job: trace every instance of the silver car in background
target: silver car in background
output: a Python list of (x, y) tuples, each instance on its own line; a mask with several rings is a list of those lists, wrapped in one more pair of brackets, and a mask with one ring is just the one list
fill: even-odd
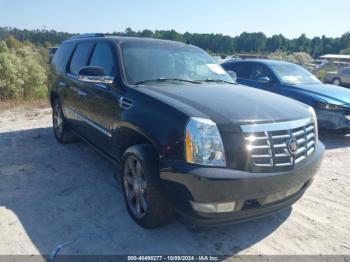
[(341, 86), (350, 86), (350, 67), (345, 67), (347, 68), (343, 68), (337, 71), (331, 72), (327, 72), (325, 79), (326, 84), (327, 83), (330, 83), (334, 85)]

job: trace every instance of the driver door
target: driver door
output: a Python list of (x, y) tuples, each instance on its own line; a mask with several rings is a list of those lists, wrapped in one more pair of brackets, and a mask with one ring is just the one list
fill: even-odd
[[(121, 116), (121, 109), (119, 105), (119, 99), (121, 96), (121, 88), (117, 86), (117, 80), (115, 83), (111, 84), (84, 83), (84, 91), (86, 92), (86, 96), (82, 100), (84, 111), (88, 125), (84, 131), (85, 136), (89, 141), (109, 155), (113, 157), (117, 158), (118, 154), (117, 136), (118, 126)], [(102, 68), (107, 76), (118, 78), (118, 76), (116, 53), (113, 45), (108, 41), (97, 41), (92, 52), (88, 65)]]

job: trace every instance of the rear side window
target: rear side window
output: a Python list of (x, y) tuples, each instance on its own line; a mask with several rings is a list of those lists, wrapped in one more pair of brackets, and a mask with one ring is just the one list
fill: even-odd
[(115, 64), (115, 57), (114, 53), (110, 44), (106, 43), (97, 43), (94, 49), (90, 62), (89, 66), (97, 66), (103, 68), (107, 76), (114, 76), (116, 71)]
[(67, 44), (62, 44), (58, 49), (55, 54), (52, 61), (53, 66), (56, 73), (60, 73), (67, 62), (74, 48), (75, 44), (73, 43), (65, 43)]
[(79, 70), (83, 67), (86, 66), (88, 61), (89, 55), (93, 46), (93, 43), (89, 42), (85, 42), (78, 44), (71, 61), (69, 69), (69, 73), (73, 74), (74, 75), (78, 75)]
[(234, 63), (236, 64), (231, 65), (231, 70), (232, 70), (236, 73), (237, 77), (241, 78), (248, 79), (250, 78), (252, 70), (252, 64), (248, 63), (239, 63), (241, 64)]
[(342, 73), (350, 75), (350, 68), (345, 68), (347, 69), (343, 69)]

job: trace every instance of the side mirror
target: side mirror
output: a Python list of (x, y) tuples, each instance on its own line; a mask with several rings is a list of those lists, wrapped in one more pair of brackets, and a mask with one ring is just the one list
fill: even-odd
[(105, 73), (104, 69), (100, 67), (90, 66), (86, 66), (88, 67), (83, 67), (79, 70), (78, 75), (78, 79), (83, 82), (91, 83), (104, 84), (112, 84), (114, 80), (114, 77), (110, 76), (106, 76)]
[(237, 80), (237, 75), (234, 71), (230, 70), (227, 71), (227, 72), (231, 77), (234, 81), (235, 83)]
[(257, 82), (265, 84), (271, 83), (271, 79), (269, 77), (265, 76), (260, 76), (257, 80)]

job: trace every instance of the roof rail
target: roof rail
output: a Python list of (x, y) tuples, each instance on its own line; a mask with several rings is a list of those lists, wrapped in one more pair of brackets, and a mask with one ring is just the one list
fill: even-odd
[(102, 33), (87, 33), (85, 34), (81, 34), (70, 37), (69, 39), (80, 39), (84, 38), (97, 37), (103, 37), (106, 35)]

